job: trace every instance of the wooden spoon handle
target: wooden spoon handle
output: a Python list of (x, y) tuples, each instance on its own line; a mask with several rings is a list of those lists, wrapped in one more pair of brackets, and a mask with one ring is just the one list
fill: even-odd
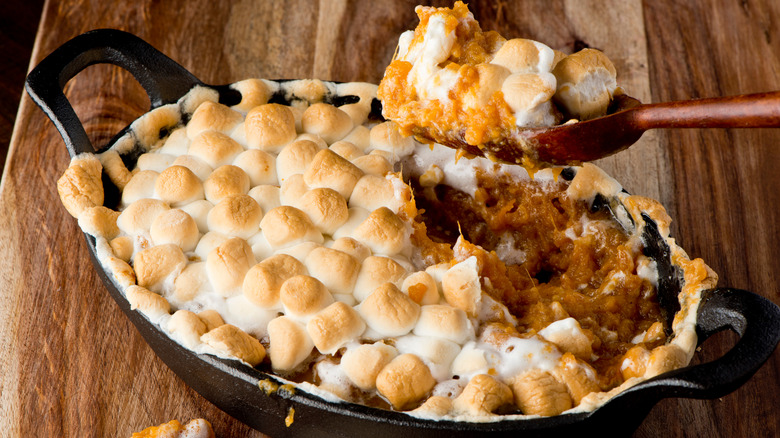
[(755, 128), (780, 127), (780, 91), (763, 93), (662, 103), (642, 105), (628, 111), (633, 111), (632, 120), (634, 127), (643, 130), (657, 128)]

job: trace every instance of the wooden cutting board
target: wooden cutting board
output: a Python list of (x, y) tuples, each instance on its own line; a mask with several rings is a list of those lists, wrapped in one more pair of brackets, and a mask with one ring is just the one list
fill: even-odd
[[(0, 436), (69, 436), (128, 437), (132, 432), (173, 419), (208, 418), (220, 437), (261, 437), (189, 389), (154, 355), (103, 288), (93, 268), (75, 220), (61, 207), (54, 184), (69, 162), (62, 141), (43, 113), (26, 96), (22, 101), (0, 189)], [(250, 77), (318, 79), (379, 82), (401, 32), (417, 25), (413, 1), (230, 1), (187, 0), (104, 2), (93, 0), (64, 0), (45, 4), (32, 60), (33, 65), (65, 41), (87, 30), (108, 27), (132, 31), (175, 59), (206, 83), (221, 84)], [(648, 1), (600, 0), (537, 0), (533, 1), (473, 1), (471, 7), (483, 28), (496, 30), (508, 37), (531, 37), (568, 53), (585, 45), (603, 49), (616, 63), (620, 82), (628, 92), (646, 102), (780, 90), (780, 3), (775, 0)], [(780, 130), (696, 130), (647, 133), (636, 148), (600, 163), (633, 193), (661, 199), (674, 219), (673, 233), (692, 256), (704, 258), (721, 276), (720, 285), (749, 289), (780, 303), (780, 224)], [(719, 400), (664, 400), (650, 414), (635, 436), (771, 436), (780, 434), (780, 412), (775, 408), (780, 362), (777, 353), (745, 386)], [(104, 144), (113, 134), (147, 110), (150, 102), (128, 73), (112, 66), (93, 66), (68, 83), (66, 91), (94, 144)], [(694, 360), (698, 363), (719, 357), (734, 343), (735, 335), (722, 334), (707, 342)]]

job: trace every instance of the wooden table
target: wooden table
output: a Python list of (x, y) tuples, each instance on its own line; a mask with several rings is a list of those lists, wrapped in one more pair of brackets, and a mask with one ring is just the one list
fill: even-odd
[[(221, 438), (262, 436), (227, 416), (182, 383), (151, 351), (105, 291), (91, 264), (75, 220), (61, 207), (54, 184), (69, 162), (60, 137), (42, 112), (25, 96), (21, 103), (0, 193), (0, 436), (122, 436), (173, 419), (208, 418)], [(227, 83), (249, 77), (286, 78), (316, 77), (329, 80), (377, 82), (391, 57), (399, 33), (416, 25), (412, 1), (231, 1), (187, 0), (108, 2), (65, 0), (45, 2), (32, 56), (33, 64), (70, 38), (93, 28), (112, 27), (134, 32), (176, 60), (207, 83)], [(497, 30), (507, 37), (529, 37), (567, 52), (583, 46), (601, 48), (615, 61), (624, 89), (647, 102), (756, 92), (780, 89), (780, 3), (775, 0), (593, 1), (473, 1), (471, 7), (484, 28)], [(632, 192), (661, 199), (674, 219), (673, 232), (692, 257), (702, 257), (721, 276), (720, 285), (752, 290), (779, 303), (780, 261), (780, 129), (766, 130), (684, 130), (647, 133), (636, 148), (600, 163)], [(780, 356), (776, 354), (744, 387), (718, 400), (664, 400), (652, 411), (635, 436), (775, 436), (780, 434), (780, 411), (776, 407)], [(95, 144), (103, 144), (119, 129), (148, 109), (148, 99), (128, 74), (113, 66), (90, 66), (67, 85), (67, 93)], [(694, 361), (707, 361), (722, 355), (733, 343), (736, 336), (723, 333), (706, 342)]]

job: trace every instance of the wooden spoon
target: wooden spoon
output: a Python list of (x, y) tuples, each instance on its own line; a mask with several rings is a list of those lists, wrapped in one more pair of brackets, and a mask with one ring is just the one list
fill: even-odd
[[(506, 138), (477, 146), (468, 144), (461, 133), (455, 133), (443, 144), (476, 155), (488, 157), (499, 161), (520, 164), (531, 164), (572, 165), (609, 156), (627, 148), (636, 142), (646, 130), (657, 128), (755, 128), (780, 127), (780, 91), (763, 93), (652, 104), (641, 104), (638, 100), (626, 95), (616, 96), (606, 116), (585, 121), (573, 122), (546, 128), (517, 128)], [(413, 131), (419, 137), (432, 139), (426, 128)]]

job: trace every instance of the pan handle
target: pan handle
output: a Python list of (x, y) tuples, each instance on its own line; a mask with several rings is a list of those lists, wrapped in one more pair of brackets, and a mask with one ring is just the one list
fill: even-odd
[(88, 66), (101, 63), (113, 64), (128, 70), (142, 86), (150, 98), (152, 110), (162, 105), (175, 102), (196, 85), (203, 83), (183, 67), (141, 39), (129, 33), (112, 29), (99, 29), (82, 34), (65, 43), (49, 55), (28, 75), (25, 86), (28, 93), (53, 122), (62, 137), (71, 156), (95, 150), (74, 110), (63, 93), (63, 88), (68, 81)]

